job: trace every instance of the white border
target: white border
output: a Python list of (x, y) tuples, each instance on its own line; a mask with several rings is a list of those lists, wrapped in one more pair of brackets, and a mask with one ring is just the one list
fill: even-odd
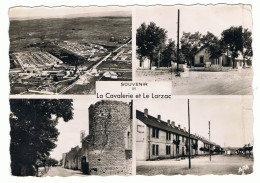
[[(177, 0), (173, 1), (167, 0), (155, 0), (151, 1), (143, 0), (129, 0), (123, 1), (121, 0), (99, 1), (57, 0), (49, 0), (45, 1), (37, 0), (26, 0), (22, 1), (16, 0), (10, 1), (1, 1), (0, 12), (0, 16), (1, 24), (0, 28), (1, 44), (0, 48), (1, 62), (1, 70), (0, 74), (1, 82), (1, 115), (2, 119), (1, 130), (1, 164), (0, 169), (1, 177), (1, 181), (10, 183), (15, 182), (24, 182), (28, 183), (43, 182), (54, 182), (61, 181), (66, 183), (69, 182), (75, 182), (79, 183), (88, 181), (89, 182), (123, 182), (121, 181), (129, 182), (138, 181), (155, 182), (164, 181), (189, 182), (237, 182), (254, 182), (259, 179), (259, 156), (260, 152), (259, 147), (259, 138), (260, 138), (258, 130), (260, 129), (259, 98), (259, 84), (260, 80), (259, 73), (260, 68), (259, 66), (260, 62), (259, 49), (259, 19), (260, 5), (259, 1), (249, 0), (228, 0), (224, 1), (208, 0)], [(253, 39), (254, 59), (253, 63), (254, 69), (254, 82), (253, 86), (254, 90), (254, 121), (255, 149), (254, 147), (255, 160), (254, 173), (247, 176), (236, 176), (232, 175), (228, 176), (189, 176), (184, 176), (164, 177), (160, 176), (152, 177), (135, 176), (129, 177), (116, 177), (112, 176), (108, 177), (97, 177), (93, 176), (84, 178), (76, 177), (63, 178), (59, 177), (53, 178), (23, 178), (10, 176), (10, 164), (9, 145), (10, 141), (9, 132), (9, 92), (8, 73), (9, 63), (8, 52), (9, 46), (8, 29), (9, 25), (8, 18), (8, 8), (15, 6), (38, 6), (42, 5), (49, 6), (60, 6), (58, 5), (74, 6), (81, 5), (79, 6), (94, 5), (102, 6), (111, 5), (119, 5), (123, 6), (128, 5), (152, 5), (161, 4), (165, 5), (182, 4), (212, 4), (221, 3), (236, 4), (240, 3), (247, 4), (252, 4), (253, 18)]]

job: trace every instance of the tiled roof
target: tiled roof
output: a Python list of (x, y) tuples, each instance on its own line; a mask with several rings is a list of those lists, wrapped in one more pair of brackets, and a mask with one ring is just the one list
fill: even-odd
[[(136, 118), (141, 121), (148, 126), (155, 127), (165, 131), (171, 132), (175, 134), (181, 135), (187, 137), (189, 136), (189, 135), (187, 131), (184, 131), (184, 130), (180, 128), (180, 129), (176, 126), (174, 127), (170, 125), (168, 125), (168, 123), (162, 120), (158, 121), (158, 119), (154, 117), (149, 115), (145, 116), (144, 113), (138, 110), (136, 110)], [(208, 144), (216, 145), (216, 144), (205, 139), (191, 134), (190, 137), (193, 139), (196, 139)]]

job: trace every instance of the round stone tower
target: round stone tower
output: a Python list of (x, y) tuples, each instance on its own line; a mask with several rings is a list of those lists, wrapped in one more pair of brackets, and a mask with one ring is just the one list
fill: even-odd
[(89, 164), (90, 175), (130, 175), (132, 171), (131, 169), (132, 165), (131, 154), (132, 156), (132, 128), (131, 105), (127, 103), (116, 101), (102, 100), (93, 105), (89, 106), (89, 134), (85, 141), (86, 145), (87, 153), (87, 160)]

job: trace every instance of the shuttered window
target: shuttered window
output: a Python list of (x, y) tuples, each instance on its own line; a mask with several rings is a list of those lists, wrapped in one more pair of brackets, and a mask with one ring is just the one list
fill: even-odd
[(160, 154), (159, 153), (159, 145), (156, 145), (156, 155)]
[(166, 145), (166, 155), (170, 155), (171, 153), (171, 146), (170, 145)]
[(152, 155), (155, 155), (155, 144), (153, 144), (152, 147)]

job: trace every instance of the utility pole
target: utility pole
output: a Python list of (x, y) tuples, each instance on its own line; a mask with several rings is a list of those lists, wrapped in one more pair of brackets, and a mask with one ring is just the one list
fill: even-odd
[(189, 149), (189, 168), (191, 168), (191, 155), (190, 151), (191, 153), (190, 140), (190, 115), (189, 102), (189, 98), (188, 100), (188, 129), (189, 127), (188, 131), (189, 135), (188, 141), (189, 139), (188, 143)]
[(180, 15), (180, 11), (178, 8), (178, 15), (177, 30), (177, 75), (179, 72), (179, 25)]
[(160, 67), (161, 57), (160, 50), (158, 53), (158, 69)]
[[(209, 143), (209, 147), (210, 157), (210, 162), (211, 160), (211, 145)], [(209, 122), (209, 142), (210, 140), (210, 120)]]

